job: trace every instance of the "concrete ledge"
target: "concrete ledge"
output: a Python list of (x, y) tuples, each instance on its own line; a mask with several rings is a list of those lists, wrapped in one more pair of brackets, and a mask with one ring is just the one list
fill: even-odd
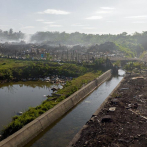
[[(105, 104), (106, 104), (113, 94), (114, 92), (115, 94), (115, 91), (119, 88), (121, 84), (124, 80), (124, 77), (115, 88), (105, 100), (95, 112), (93, 115), (98, 115), (102, 109), (103, 109)], [(88, 127), (87, 125), (84, 125), (82, 128), (74, 137), (67, 147), (74, 147), (72, 145), (76, 143), (79, 139), (81, 136), (82, 131)]]
[(79, 90), (60, 103), (37, 118), (25, 126), (21, 129), (4, 140), (0, 142), (0, 147), (22, 147), (34, 138), (46, 128), (62, 116), (66, 113), (72, 108), (76, 105), (88, 95), (93, 91), (100, 85), (109, 78), (111, 77), (111, 70), (109, 70), (103, 74), (98, 78), (89, 83)]
[[(35, 119), (35, 120), (31, 122), (27, 125), (12, 135), (10, 136), (6, 139), (1, 142), (0, 141), (0, 146), (5, 147), (17, 147), (15, 146), (20, 147), (18, 146), (22, 147), (22, 145), (23, 145), (29, 141), (42, 131), (42, 127), (40, 122), (39, 121)], [(17, 141), (17, 146), (16, 144)]]

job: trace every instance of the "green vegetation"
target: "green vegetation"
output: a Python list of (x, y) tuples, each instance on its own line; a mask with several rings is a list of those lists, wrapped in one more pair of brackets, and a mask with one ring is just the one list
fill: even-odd
[[(115, 54), (113, 55), (119, 54), (121, 56), (129, 57), (129, 58), (133, 57), (138, 56), (138, 54), (143, 52), (144, 51), (140, 49), (140, 52), (139, 53), (135, 53), (137, 52), (130, 47), (131, 46), (126, 46), (126, 44), (123, 44), (115, 42), (105, 42), (105, 43), (98, 45), (97, 44), (92, 46), (90, 46), (90, 48), (86, 51), (89, 52), (103, 52), (109, 54)], [(133, 46), (134, 48), (136, 47), (134, 46)]]
[(50, 97), (40, 105), (36, 107), (32, 108), (29, 108), (28, 111), (27, 111), (20, 116), (15, 116), (12, 118), (12, 122), (2, 130), (2, 139), (3, 139), (14, 133), (33, 120), (48, 110), (52, 108), (63, 100), (65, 99), (79, 89), (84, 85), (82, 84), (86, 84), (93, 80), (97, 77), (103, 73), (100, 71), (96, 71), (94, 72), (89, 72), (83, 75), (84, 76), (79, 76), (78, 78), (74, 79), (71, 81), (66, 83), (66, 85), (64, 85), (63, 89), (58, 90), (57, 94), (60, 94), (60, 96), (54, 96)]
[(117, 61), (112, 65), (119, 67), (120, 65), (121, 67), (121, 61), (119, 60)]
[(48, 76), (49, 74), (52, 75), (68, 76), (73, 77), (77, 77), (84, 74), (88, 72), (94, 71), (100, 69), (102, 69), (103, 65), (106, 61), (106, 59), (99, 58), (101, 59), (96, 60), (92, 63), (88, 63), (84, 62), (79, 64), (80, 63), (63, 63), (61, 64), (56, 62), (42, 61), (30, 61), (20, 60), (10, 59), (0, 58), (0, 80), (5, 80), (9, 81), (14, 79), (31, 78), (35, 78)]
[(19, 40), (24, 38), (25, 36), (25, 34), (20, 31), (18, 32), (13, 32), (13, 30), (11, 29), (8, 31), (2, 31), (0, 28), (0, 37), (1, 39), (12, 40)]
[(16, 68), (27, 66), (31, 63), (34, 63), (31, 61), (26, 61), (28, 60), (24, 61), (22, 60), (8, 59), (4, 58), (0, 58), (0, 70), (3, 70), (13, 68), (11, 69)]
[(59, 42), (65, 44), (99, 44), (107, 42), (116, 42), (120, 44), (126, 44), (128, 46), (140, 44), (144, 45), (147, 36), (147, 32), (138, 33), (136, 32), (132, 35), (130, 35), (125, 32), (116, 35), (110, 34), (101, 34), (103, 35), (95, 34), (97, 35), (92, 34), (88, 34), (76, 32), (69, 34), (71, 33), (61, 32), (63, 33), (56, 32), (52, 32), (46, 31), (48, 32), (38, 32), (34, 34), (31, 38), (32, 41), (43, 42), (41, 41), (46, 41), (46, 42), (50, 40), (51, 41), (56, 42), (54, 43)]
[(129, 48), (123, 47), (123, 46), (116, 43), (115, 42), (116, 48), (116, 49), (124, 53), (126, 57), (127, 57), (131, 58), (135, 56), (135, 53), (130, 50)]
[(17, 78), (17, 79), (24, 78), (28, 78), (33, 77), (31, 78), (42, 76), (46, 76), (50, 74), (52, 75), (53, 74), (59, 75), (70, 76), (76, 77), (81, 75), (87, 72), (92, 70), (91, 67), (89, 68), (85, 66), (76, 64), (66, 63), (62, 64), (62, 65), (56, 62), (38, 61), (25, 61), (21, 60), (7, 59), (1, 58), (0, 61), (0, 80), (6, 80), (4, 79), (11, 80)]
[(52, 58), (49, 53), (46, 53), (46, 59), (50, 61), (51, 57)]
[(147, 52), (145, 51), (140, 55), (139, 59), (140, 57), (141, 59), (145, 57), (146, 54), (147, 56)]
[(67, 82), (63, 89), (61, 89), (56, 93), (61, 94), (62, 94), (62, 97), (67, 97), (79, 89), (80, 89), (83, 84), (87, 84), (88, 83), (103, 73), (100, 71), (96, 71), (98, 72), (91, 72), (84, 74), (84, 75), (72, 80), (71, 82)]
[[(38, 32), (34, 34), (31, 38), (32, 41), (43, 42), (47, 43), (50, 42), (54, 42), (55, 44), (59, 42), (62, 44), (82, 44), (87, 45), (102, 44), (106, 42), (113, 42), (120, 45), (120, 50), (121, 50), (125, 52), (127, 57), (133, 57), (134, 55), (138, 57), (140, 56), (140, 52), (141, 53), (145, 50), (147, 50), (147, 42), (146, 44), (147, 36), (147, 31), (145, 31), (141, 33), (135, 32), (134, 34), (130, 35), (125, 32), (116, 35), (110, 34), (101, 34), (103, 35), (95, 34), (97, 35), (92, 34), (78, 33), (80, 32), (71, 33), (71, 34), (63, 32), (62, 33), (56, 32), (51, 32), (47, 31), (49, 32)], [(130, 49), (129, 50), (129, 51), (126, 50)]]
[(142, 69), (146, 69), (146, 67), (143, 63), (137, 62), (133, 62), (135, 63), (131, 62), (127, 64), (126, 64), (124, 68), (125, 70), (132, 73), (133, 71), (135, 73), (140, 72), (140, 74)]

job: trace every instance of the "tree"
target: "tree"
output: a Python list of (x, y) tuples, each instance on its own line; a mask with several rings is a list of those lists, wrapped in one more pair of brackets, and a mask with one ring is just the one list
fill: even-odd
[(124, 32), (119, 35), (126, 36), (127, 36), (128, 33), (126, 32)]
[(50, 59), (52, 59), (52, 57), (50, 55), (50, 53), (46, 53), (46, 59), (50, 61)]
[(28, 53), (26, 56), (26, 59), (29, 59), (30, 57), (30, 55)]
[(9, 35), (12, 35), (13, 34), (13, 30), (11, 28), (9, 31)]

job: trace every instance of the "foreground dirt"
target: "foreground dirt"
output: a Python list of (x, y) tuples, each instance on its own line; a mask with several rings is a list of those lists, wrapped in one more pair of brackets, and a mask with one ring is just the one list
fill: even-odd
[(125, 77), (121, 85), (114, 93), (106, 103), (104, 107), (97, 116), (94, 116), (86, 123), (87, 127), (82, 131), (80, 139), (74, 144), (71, 146), (76, 147), (111, 147), (147, 147), (147, 77), (145, 76), (139, 75), (135, 75), (133, 76)]

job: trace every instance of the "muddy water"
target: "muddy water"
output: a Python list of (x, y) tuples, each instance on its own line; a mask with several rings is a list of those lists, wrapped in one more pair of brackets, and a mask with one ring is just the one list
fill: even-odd
[[(91, 116), (98, 108), (107, 97), (118, 84), (121, 80), (124, 77), (119, 77), (113, 77), (108, 80), (104, 83), (97, 89), (86, 98), (69, 112), (64, 116), (57, 121), (51, 126), (44, 131), (43, 133), (38, 136), (27, 145), (24, 147), (31, 147), (29, 146), (36, 147), (66, 147), (75, 135), (90, 118)], [(124, 71), (123, 70), (119, 70), (119, 75), (123, 75), (124, 73)]]
[(12, 120), (11, 118), (19, 112), (21, 111), (22, 112), (26, 111), (29, 107), (34, 107), (41, 104), (45, 99), (46, 101), (46, 96), (44, 95), (51, 95), (52, 92), (51, 88), (57, 85), (51, 85), (50, 83), (39, 81), (27, 81), (29, 82), (24, 82), (8, 83), (1, 85), (0, 86), (0, 117), (1, 115), (0, 124), (0, 130)]

